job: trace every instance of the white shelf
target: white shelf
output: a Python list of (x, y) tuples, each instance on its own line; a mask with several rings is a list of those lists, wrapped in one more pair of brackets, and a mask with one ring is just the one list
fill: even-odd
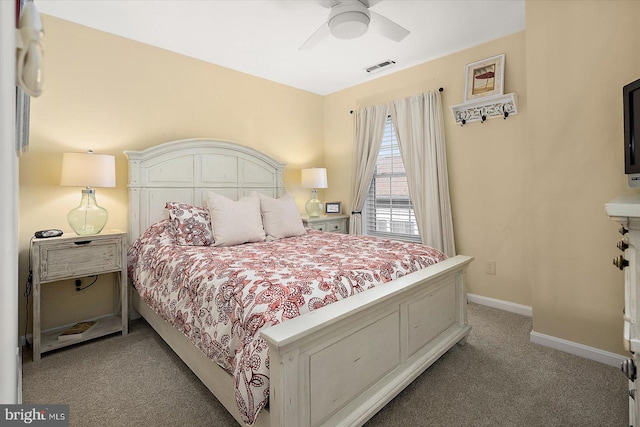
[(515, 93), (510, 93), (503, 95), (499, 95), (481, 98), (456, 105), (450, 107), (456, 122), (462, 125), (478, 121), (483, 122), (488, 119), (497, 117), (501, 117), (505, 119), (510, 116), (517, 114), (517, 97)]
[(75, 339), (62, 341), (58, 340), (58, 336), (66, 330), (70, 325), (43, 331), (41, 335), (41, 351), (42, 353), (54, 350), (96, 338), (120, 332), (123, 330), (121, 317), (117, 315), (110, 315), (94, 319), (99, 322), (90, 329), (84, 333), (82, 337)]
[(632, 194), (627, 194), (621, 195), (616, 198), (605, 205), (608, 216), (613, 217), (640, 217), (640, 194), (634, 193)]

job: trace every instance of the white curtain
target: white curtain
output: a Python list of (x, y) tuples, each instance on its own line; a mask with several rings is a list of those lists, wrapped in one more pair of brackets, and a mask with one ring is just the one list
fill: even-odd
[(418, 228), (423, 244), (439, 249), (448, 256), (455, 256), (455, 248), (449, 192), (441, 96), (439, 92), (432, 92), (390, 102), (390, 113), (396, 132), (399, 147), (407, 175), (409, 191), (416, 217)]
[(355, 142), (354, 163), (352, 181), (353, 196), (351, 201), (352, 211), (349, 228), (351, 234), (362, 234), (362, 218), (361, 211), (365, 202), (373, 175), (389, 111), (389, 105), (385, 104), (363, 108), (355, 112), (354, 127)]

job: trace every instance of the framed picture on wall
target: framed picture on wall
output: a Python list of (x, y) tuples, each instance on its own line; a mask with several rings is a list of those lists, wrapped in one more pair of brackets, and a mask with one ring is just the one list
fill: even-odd
[(478, 98), (495, 95), (504, 95), (504, 74), (505, 54), (499, 55), (468, 64), (466, 65), (465, 96), (464, 101), (467, 102)]
[(325, 205), (325, 214), (329, 215), (334, 214), (340, 214), (341, 212), (341, 202), (326, 202)]

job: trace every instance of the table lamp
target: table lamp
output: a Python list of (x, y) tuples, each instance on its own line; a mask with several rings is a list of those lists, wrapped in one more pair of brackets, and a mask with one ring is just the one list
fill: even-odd
[(90, 150), (86, 153), (63, 153), (61, 181), (61, 186), (76, 186), (83, 187), (80, 205), (70, 211), (67, 217), (69, 224), (77, 235), (91, 235), (100, 233), (108, 221), (108, 211), (96, 204), (95, 191), (92, 187), (115, 187), (115, 156), (103, 154), (95, 154)]
[(303, 169), (301, 176), (301, 184), (302, 188), (311, 188), (311, 199), (306, 203), (305, 208), (309, 217), (319, 217), (322, 213), (323, 205), (317, 198), (317, 188), (327, 188), (327, 176), (325, 168), (311, 168), (309, 169)]

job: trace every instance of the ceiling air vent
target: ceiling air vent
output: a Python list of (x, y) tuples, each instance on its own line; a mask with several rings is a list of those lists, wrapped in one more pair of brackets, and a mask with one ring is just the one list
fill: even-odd
[(366, 67), (366, 72), (369, 73), (373, 73), (381, 71), (394, 65), (396, 61), (389, 60), (387, 60), (380, 63), (367, 68)]

